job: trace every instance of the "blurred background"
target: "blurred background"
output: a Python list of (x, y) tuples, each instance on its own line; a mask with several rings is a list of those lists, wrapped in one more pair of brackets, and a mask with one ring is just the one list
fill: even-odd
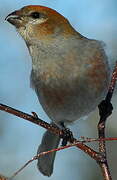
[[(117, 0), (66, 0), (19, 0), (21, 1), (13, 0), (1, 0), (0, 3), (0, 102), (28, 113), (35, 112), (44, 120), (49, 122), (49, 119), (42, 109), (39, 103), (35, 93), (30, 87), (30, 82), (29, 78), (31, 69), (31, 59), (25, 44), (21, 37), (17, 33), (13, 26), (4, 21), (5, 18), (9, 13), (26, 5), (33, 4), (38, 4), (50, 7), (56, 10), (68, 18), (75, 29), (88, 38), (93, 38), (104, 41), (107, 46), (107, 51), (111, 64), (113, 64), (117, 58)], [(24, 120), (0, 111), (0, 173), (10, 177), (14, 171), (21, 167), (24, 163), (35, 155), (42, 136), (45, 130), (29, 122)], [(31, 164), (20, 173), (15, 179), (20, 180), (24, 179), (27, 180), (39, 180), (37, 179), (45, 180), (49, 179), (54, 180), (58, 180), (62, 179), (67, 180), (85, 180), (83, 179), (92, 180), (101, 180), (102, 178), (100, 170), (95, 161), (76, 148), (72, 148), (58, 152), (55, 163), (54, 172), (50, 178), (42, 176), (38, 171), (36, 167), (36, 161)], [(76, 123), (71, 127), (76, 137), (84, 136), (87, 137), (97, 137), (97, 129), (96, 129), (99, 117), (98, 116), (98, 110), (92, 113), (86, 121), (80, 121)], [(117, 172), (116, 168), (117, 156), (116, 152), (117, 148), (117, 142), (107, 142), (108, 158), (113, 180), (117, 180)], [(115, 95), (113, 99), (114, 105), (114, 111), (111, 117), (108, 119), (106, 131), (107, 137), (117, 137), (117, 120), (116, 122), (117, 113), (116, 109), (117, 100)], [(92, 143), (91, 146), (97, 148), (97, 143)]]

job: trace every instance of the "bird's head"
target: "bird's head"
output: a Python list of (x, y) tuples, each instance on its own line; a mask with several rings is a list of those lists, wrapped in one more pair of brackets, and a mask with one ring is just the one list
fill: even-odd
[(76, 33), (66, 18), (54, 10), (50, 8), (42, 6), (36, 5), (30, 5), (22, 8), (9, 14), (6, 18), (7, 21), (16, 27), (16, 28), (21, 35), (26, 41), (30, 41), (30, 39), (35, 41), (37, 40), (46, 39), (47, 41), (48, 37), (50, 39), (59, 35), (62, 35), (67, 36)]

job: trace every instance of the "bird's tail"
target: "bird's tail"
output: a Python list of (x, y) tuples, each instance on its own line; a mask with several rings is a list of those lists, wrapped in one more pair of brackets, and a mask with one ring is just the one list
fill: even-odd
[[(53, 152), (46, 155), (42, 156), (38, 159), (38, 161), (37, 166), (39, 170), (43, 175), (47, 176), (51, 176), (52, 172), (53, 174), (53, 169), (54, 163), (56, 152)], [(44, 134), (42, 140), (42, 141), (38, 149), (37, 153), (43, 152), (57, 148), (59, 144), (60, 140), (59, 136), (56, 136), (56, 135), (52, 133), (47, 130)]]

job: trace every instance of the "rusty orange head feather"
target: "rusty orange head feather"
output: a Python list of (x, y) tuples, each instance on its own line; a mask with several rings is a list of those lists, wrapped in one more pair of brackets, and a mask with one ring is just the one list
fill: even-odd
[(13, 12), (6, 17), (7, 22), (8, 21), (16, 27), (25, 40), (31, 36), (31, 37), (35, 38), (35, 37), (40, 39), (46, 37), (44, 36), (49, 35), (51, 36), (64, 34), (64, 36), (72, 35), (73, 33), (73, 35), (77, 33), (70, 24), (67, 19), (56, 11), (50, 8), (42, 6), (36, 5), (30, 5), (24, 7), (19, 10)]

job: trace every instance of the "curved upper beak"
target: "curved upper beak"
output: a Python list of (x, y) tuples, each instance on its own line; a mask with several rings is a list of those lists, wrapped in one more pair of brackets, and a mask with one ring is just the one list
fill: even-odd
[(19, 11), (15, 11), (11, 13), (4, 19), (7, 21), (18, 28), (21, 23), (21, 21), (22, 19), (20, 14)]

